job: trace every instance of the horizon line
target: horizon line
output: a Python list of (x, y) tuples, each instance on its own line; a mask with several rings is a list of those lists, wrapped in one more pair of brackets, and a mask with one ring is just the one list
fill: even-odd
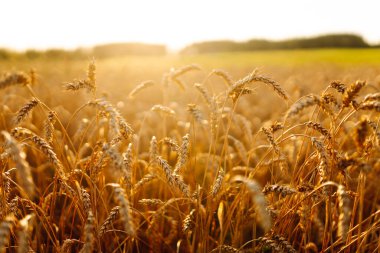
[(85, 44), (74, 46), (62, 46), (30, 47), (26, 47), (22, 49), (5, 46), (0, 45), (0, 50), (5, 50), (13, 52), (23, 53), (29, 51), (35, 50), (36, 51), (61, 50), (69, 51), (84, 50), (90, 50), (98, 46), (117, 44), (142, 44), (149, 45), (164, 46), (169, 53), (173, 53), (178, 52), (184, 49), (189, 46), (199, 43), (211, 42), (226, 41), (241, 43), (247, 42), (253, 40), (264, 40), (270, 42), (280, 42), (289, 40), (300, 39), (308, 39), (331, 35), (352, 35), (361, 37), (369, 46), (373, 46), (380, 45), (380, 39), (375, 42), (373, 41), (369, 41), (362, 35), (358, 33), (340, 32), (342, 33), (323, 33), (312, 35), (305, 35), (295, 36), (283, 38), (273, 39), (262, 37), (253, 37), (246, 39), (239, 40), (226, 38), (213, 39), (196, 41), (190, 42), (185, 44), (180, 47), (176, 47), (170, 46), (170, 43), (156, 43), (149, 41), (143, 42), (145, 41), (124, 40), (126, 41), (113, 41), (105, 42), (93, 43), (86, 45)]

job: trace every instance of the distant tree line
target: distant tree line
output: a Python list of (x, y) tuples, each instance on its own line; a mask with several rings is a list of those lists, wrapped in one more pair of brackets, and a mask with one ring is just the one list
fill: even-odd
[(222, 41), (211, 41), (195, 43), (185, 48), (180, 52), (183, 54), (190, 54), (209, 53), (222, 52), (245, 51), (273, 50), (296, 49), (330, 48), (367, 48), (371, 46), (360, 36), (349, 34), (335, 34), (331, 35), (326, 35), (309, 38), (290, 39), (279, 41), (275, 41), (260, 39), (255, 39), (244, 42), (238, 42), (226, 40)]
[[(380, 44), (370, 46), (361, 36), (350, 34), (334, 34), (307, 38), (291, 39), (279, 41), (275, 41), (260, 39), (255, 39), (244, 42), (239, 42), (224, 40), (195, 43), (186, 47), (179, 52), (182, 54), (197, 54), (223, 52), (248, 51), (270, 50), (289, 49), (335, 48), (364, 48), (373, 47), (380, 48)], [(109, 44), (99, 45), (92, 48), (71, 50), (58, 49), (40, 50), (27, 50), (24, 52), (17, 52), (5, 49), (0, 49), (0, 60), (19, 59), (17, 58), (28, 59), (64, 59), (71, 60), (75, 59), (104, 58), (135, 55), (154, 55), (158, 56), (167, 54), (166, 46), (162, 45), (139, 43), (113, 43)]]
[(86, 49), (67, 50), (61, 49), (35, 50), (27, 50), (23, 52), (18, 52), (5, 49), (0, 49), (0, 60), (5, 60), (22, 58), (31, 59), (65, 59), (69, 60), (82, 59), (87, 59), (92, 57), (99, 58), (105, 58), (122, 56), (139, 55), (166, 55), (166, 47), (163, 45), (159, 45), (139, 43), (113, 43), (109, 44), (99, 45), (92, 48)]

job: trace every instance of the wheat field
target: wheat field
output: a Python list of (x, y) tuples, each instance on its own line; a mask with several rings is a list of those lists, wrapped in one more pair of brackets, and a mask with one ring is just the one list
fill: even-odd
[[(82, 62), (62, 63), (46, 62), (27, 68), (27, 64), (19, 64), (16, 70), (5, 63), (0, 81), (0, 173), (0, 252), (380, 252), (380, 159), (380, 132), (378, 128), (380, 105), (380, 74), (375, 66), (359, 66), (354, 72), (341, 67), (309, 66), (302, 71), (296, 67), (280, 68), (275, 64), (267, 69), (225, 64), (230, 71), (214, 67), (217, 61), (171, 67), (172, 61), (162, 65), (158, 62), (137, 62), (134, 71), (111, 62), (89, 60), (86, 65)], [(114, 69), (124, 73), (125, 79), (119, 80)]]

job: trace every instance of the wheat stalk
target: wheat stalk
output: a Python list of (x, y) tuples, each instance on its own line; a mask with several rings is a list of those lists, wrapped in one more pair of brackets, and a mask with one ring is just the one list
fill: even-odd
[(219, 69), (215, 69), (213, 70), (212, 70), (211, 74), (213, 74), (222, 78), (228, 86), (232, 86), (234, 83), (233, 79), (230, 75), (230, 74), (223, 70)]
[(240, 176), (235, 176), (232, 181), (239, 181), (244, 183), (251, 194), (253, 202), (254, 202), (256, 211), (261, 225), (264, 230), (267, 231), (271, 228), (272, 224), (270, 216), (266, 208), (267, 208), (267, 204), (264, 196), (261, 190), (261, 186), (254, 180), (250, 179)]
[(315, 130), (321, 133), (326, 138), (330, 140), (332, 138), (331, 135), (327, 129), (323, 127), (320, 123), (310, 121), (305, 123), (306, 126)]
[(136, 86), (129, 94), (128, 97), (132, 99), (137, 94), (141, 91), (145, 89), (154, 85), (155, 83), (154, 81), (150, 80), (146, 81), (145, 81)]
[(113, 164), (119, 171), (123, 171), (123, 159), (119, 152), (112, 146), (110, 144), (106, 143), (104, 143), (102, 149), (102, 151), (109, 156)]
[(166, 160), (161, 157), (162, 156), (158, 156), (157, 155), (156, 160), (158, 164), (162, 169), (166, 177), (166, 179), (170, 185), (176, 187), (186, 196), (190, 196), (189, 188), (188, 187), (184, 182), (180, 176), (172, 173), (172, 169)]
[(181, 148), (174, 139), (167, 137), (166, 137), (161, 141), (164, 143), (168, 146), (169, 146), (171, 150), (178, 152), (182, 151), (181, 150)]
[(159, 206), (164, 204), (164, 202), (162, 200), (158, 199), (142, 199), (138, 201), (140, 205), (141, 204), (147, 206)]
[(339, 212), (338, 227), (337, 236), (342, 238), (343, 242), (344, 241), (346, 240), (350, 225), (351, 217), (350, 200), (344, 186), (340, 185), (339, 184), (337, 192), (339, 204)]
[(327, 152), (322, 142), (317, 139), (318, 138), (312, 137), (311, 140), (312, 144), (316, 149), (318, 153), (320, 159), (320, 163), (318, 167), (319, 177), (320, 175), (320, 181), (321, 183), (327, 180), (328, 170), (329, 159), (328, 158)]
[(359, 105), (358, 110), (373, 110), (377, 112), (380, 112), (380, 102), (378, 101), (368, 101), (366, 102), (365, 102)]
[(91, 88), (91, 92), (92, 90), (95, 94), (96, 88), (96, 68), (95, 61), (93, 60), (88, 64), (87, 75), (87, 80)]
[(267, 185), (263, 188), (262, 193), (266, 195), (272, 192), (273, 192), (281, 194), (281, 196), (285, 196), (290, 195), (297, 193), (297, 190), (293, 188), (288, 185), (281, 185), (276, 184), (272, 185)]
[(92, 91), (93, 88), (88, 80), (80, 80), (76, 79), (71, 82), (65, 83), (63, 85), (64, 89), (70, 91), (78, 91), (78, 90), (86, 88), (88, 91)]
[(174, 169), (173, 174), (179, 174), (181, 169), (184, 167), (188, 159), (189, 147), (190, 145), (189, 136), (190, 138), (189, 134), (186, 134), (183, 138), (182, 140), (182, 144), (179, 151), (179, 155)]
[(212, 98), (212, 97), (203, 85), (198, 83), (195, 83), (194, 86), (201, 94), (206, 103), (212, 111), (215, 111), (216, 109), (216, 104), (215, 99)]
[(109, 102), (102, 99), (95, 99), (97, 100), (89, 101), (88, 105), (97, 107), (97, 108), (101, 110), (105, 113), (109, 115), (111, 128), (117, 133), (126, 139), (129, 139), (133, 133), (133, 129), (132, 128), (125, 120), (121, 115), (119, 111)]
[(225, 175), (225, 172), (223, 168), (221, 166), (218, 171), (217, 177), (216, 178), (211, 188), (211, 192), (210, 192), (213, 197), (214, 197), (219, 193), (221, 188), (223, 184), (223, 180)]
[(64, 86), (65, 89), (75, 91), (85, 88), (90, 92), (92, 92), (94, 95), (96, 91), (96, 66), (94, 61), (91, 61), (88, 66), (87, 74), (87, 78), (79, 80), (75, 79), (73, 82), (65, 83)]
[(4, 137), (6, 146), (9, 150), (10, 155), (16, 164), (18, 181), (22, 188), (29, 198), (33, 198), (35, 194), (35, 188), (30, 167), (26, 159), (26, 154), (22, 150), (20, 146), (17, 142), (8, 132), (3, 131), (1, 132)]
[(72, 247), (74, 244), (78, 244), (82, 242), (76, 239), (66, 239), (65, 241), (64, 239), (62, 246), (60, 248), (60, 252), (64, 253), (68, 253), (72, 252)]
[(98, 235), (100, 239), (103, 235), (104, 235), (106, 231), (111, 225), (113, 221), (115, 221), (117, 216), (119, 215), (120, 211), (120, 206), (116, 206), (114, 207), (113, 207), (109, 213), (109, 214), (101, 226), (99, 230), (99, 231)]
[(156, 159), (158, 155), (158, 147), (157, 140), (155, 136), (152, 136), (150, 143), (149, 152), (149, 162), (152, 166), (155, 165), (157, 160)]
[(217, 247), (210, 251), (210, 253), (215, 253), (219, 252), (228, 253), (235, 253), (240, 252), (239, 250), (231, 246), (227, 245), (221, 245)]
[(374, 101), (380, 101), (380, 92), (377, 93), (369, 94), (364, 97), (363, 102)]
[(261, 244), (268, 246), (274, 250), (275, 252), (290, 253), (296, 253), (296, 251), (286, 239), (277, 235), (274, 236), (270, 238), (266, 237), (260, 237), (259, 240)]
[(8, 73), (3, 77), (0, 80), (0, 90), (10, 86), (17, 85), (22, 84), (20, 85), (25, 85), (29, 83), (30, 81), (28, 75), (22, 72), (18, 72), (14, 73)]
[(188, 72), (196, 70), (201, 70), (200, 66), (199, 66), (195, 64), (190, 64), (177, 69), (171, 69), (170, 76), (173, 79), (175, 79), (183, 75)]
[(84, 210), (87, 216), (91, 214), (89, 213), (92, 213), (92, 208), (90, 195), (85, 189), (81, 188), (81, 198)]
[(261, 82), (273, 88), (273, 89), (278, 95), (279, 96), (285, 100), (289, 100), (289, 97), (285, 91), (283, 90), (281, 86), (274, 81), (266, 77), (258, 75), (256, 70), (252, 72), (244, 78), (237, 81), (231, 86), (230, 86), (228, 90), (228, 94), (230, 95), (234, 93), (241, 93), (241, 90), (247, 85), (253, 82)]
[(125, 191), (119, 186), (121, 185), (116, 185), (115, 188), (116, 199), (120, 208), (119, 210), (121, 219), (123, 220), (124, 230), (125, 232), (131, 236), (135, 236), (135, 226), (134, 226), (132, 214), (129, 202), (126, 197), (125, 195)]
[(122, 173), (123, 171), (123, 179), (130, 187), (131, 185), (131, 175), (133, 159), (132, 148), (132, 143), (129, 143), (126, 152), (122, 154), (123, 160)]
[(360, 81), (358, 81), (350, 85), (348, 89), (346, 89), (343, 95), (342, 101), (343, 107), (347, 107), (351, 104), (354, 105), (354, 99), (360, 91), (366, 84), (367, 83)]
[(64, 175), (62, 163), (61, 163), (53, 149), (45, 140), (34, 133), (28, 129), (20, 127), (17, 127), (13, 129), (11, 133), (14, 138), (18, 140), (22, 140), (24, 139), (29, 140), (36, 145), (36, 147), (40, 149), (48, 158), (51, 163), (57, 167), (59, 175), (63, 178), (67, 177)]
[(347, 90), (346, 85), (339, 81), (334, 81), (330, 83), (329, 87), (330, 87), (338, 91), (338, 92), (343, 94), (346, 90), (346, 88)]
[(137, 192), (141, 187), (150, 182), (154, 179), (156, 178), (156, 176), (151, 174), (145, 174), (147, 175), (143, 175), (145, 176), (139, 180), (133, 187), (133, 192)]
[(49, 111), (48, 115), (47, 120), (45, 120), (44, 124), (44, 128), (45, 138), (47, 141), (47, 142), (51, 144), (53, 140), (54, 125), (56, 121), (56, 117), (57, 117), (55, 112), (53, 111)]
[(192, 209), (188, 215), (187, 215), (183, 221), (183, 224), (182, 229), (184, 233), (187, 233), (191, 231), (195, 227), (196, 211), (195, 209)]
[(188, 104), (187, 106), (187, 110), (194, 118), (198, 123), (202, 125), (206, 125), (208, 124), (207, 120), (205, 120), (201, 111), (197, 106), (196, 104)]
[(95, 241), (94, 234), (94, 227), (95, 219), (92, 213), (92, 211), (89, 211), (87, 219), (85, 224), (84, 231), (84, 244), (81, 250), (80, 249), (80, 253), (89, 253), (93, 252), (94, 248), (94, 239)]
[(15, 125), (17, 125), (21, 123), (29, 114), (40, 102), (37, 98), (33, 98), (21, 108), (19, 110), (16, 114), (14, 122), (15, 122)]
[(313, 94), (310, 94), (302, 98), (292, 105), (286, 113), (285, 118), (289, 118), (293, 117), (297, 115), (303, 110), (308, 107), (320, 104), (321, 103), (320, 98)]
[(176, 116), (176, 115), (175, 111), (170, 108), (169, 107), (158, 104), (154, 105), (151, 109), (151, 111), (162, 113), (163, 115), (172, 116), (172, 117)]
[(271, 145), (274, 150), (276, 154), (280, 155), (281, 153), (279, 148), (274, 138), (273, 133), (271, 130), (265, 127), (263, 127), (262, 126), (261, 131), (266, 135), (267, 139)]
[(276, 122), (272, 124), (271, 125), (269, 128), (270, 132), (272, 132), (272, 134), (273, 134), (278, 131), (284, 128), (283, 124), (281, 123)]

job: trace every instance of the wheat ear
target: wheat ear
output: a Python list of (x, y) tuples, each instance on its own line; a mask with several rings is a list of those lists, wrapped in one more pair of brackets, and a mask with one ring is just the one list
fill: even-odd
[(187, 134), (183, 137), (182, 141), (182, 145), (181, 145), (179, 154), (178, 159), (173, 172), (175, 174), (179, 174), (180, 170), (184, 167), (188, 159), (189, 147), (190, 145), (189, 134)]
[(259, 221), (264, 231), (269, 231), (272, 225), (272, 221), (268, 211), (267, 210), (267, 204), (264, 196), (261, 190), (261, 186), (255, 180), (249, 179), (245, 177), (240, 176), (236, 176), (231, 180), (239, 182), (237, 181), (239, 181), (244, 183), (251, 194), (252, 199), (254, 204), (255, 204), (255, 210), (256, 210)]
[(223, 184), (223, 180), (225, 175), (225, 172), (223, 168), (221, 166), (218, 171), (218, 174), (211, 188), (211, 192), (210, 192), (213, 197), (215, 197), (217, 195), (221, 188)]
[(10, 73), (6, 74), (3, 78), (0, 79), (0, 90), (10, 86), (19, 85), (19, 84), (24, 85), (28, 84), (30, 81), (28, 75), (22, 72), (19, 72), (15, 73)]
[(134, 226), (132, 214), (129, 202), (126, 197), (124, 189), (122, 189), (119, 185), (115, 187), (115, 189), (116, 199), (120, 207), (119, 211), (120, 213), (121, 219), (123, 220), (124, 228), (125, 232), (131, 236), (135, 236), (135, 226)]
[(166, 177), (166, 179), (170, 185), (176, 187), (187, 197), (191, 196), (190, 195), (189, 188), (184, 182), (182, 178), (178, 175), (172, 173), (172, 169), (166, 160), (161, 157), (162, 156), (157, 156), (156, 159), (158, 164), (162, 169)]
[(339, 204), (339, 208), (340, 214), (339, 212), (338, 227), (337, 236), (342, 238), (343, 242), (344, 241), (346, 240), (349, 229), (351, 217), (350, 200), (344, 186), (340, 185), (339, 184), (337, 192)]
[(362, 88), (366, 85), (366, 83), (361, 81), (358, 81), (350, 85), (348, 89), (346, 89), (343, 95), (342, 101), (343, 107), (348, 107), (350, 104), (355, 105), (354, 100), (354, 99), (358, 94)]
[(8, 149), (11, 156), (16, 164), (17, 172), (17, 178), (19, 183), (29, 198), (33, 198), (35, 194), (35, 185), (33, 181), (31, 170), (29, 165), (25, 158), (26, 158), (26, 154), (22, 150), (20, 146), (17, 142), (8, 132), (3, 131), (1, 132), (5, 139), (5, 144)]
[(33, 98), (21, 108), (20, 108), (16, 114), (15, 119), (15, 125), (17, 125), (21, 123), (29, 114), (40, 102), (37, 98)]
[(98, 234), (99, 238), (103, 236), (108, 228), (110, 227), (113, 221), (115, 221), (120, 212), (120, 206), (116, 206), (112, 208), (109, 214), (106, 219), (101, 226)]
[(84, 229), (84, 244), (81, 250), (80, 249), (80, 253), (89, 253), (93, 252), (94, 248), (94, 238), (95, 240), (94, 233), (94, 227), (95, 219), (92, 213), (92, 211), (90, 211), (87, 218)]
[(138, 85), (129, 93), (128, 97), (131, 98), (135, 98), (133, 97), (141, 91), (145, 89), (154, 85), (155, 84), (154, 81), (148, 80), (149, 81), (145, 81)]

